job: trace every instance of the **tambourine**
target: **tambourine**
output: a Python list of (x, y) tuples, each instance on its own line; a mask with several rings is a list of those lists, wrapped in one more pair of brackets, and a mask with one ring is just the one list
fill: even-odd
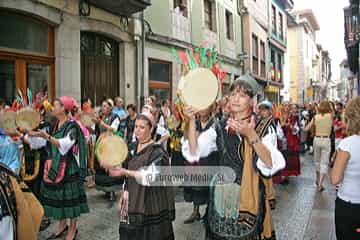
[(126, 160), (128, 153), (128, 149), (124, 139), (116, 135), (102, 135), (104, 136), (100, 137), (97, 143), (96, 150), (97, 157), (101, 166), (105, 168), (109, 168), (117, 166), (121, 166), (122, 163)]
[(12, 134), (16, 133), (17, 126), (16, 125), (16, 112), (10, 111), (5, 111), (0, 113), (0, 128), (2, 128), (8, 132), (8, 133)]
[(80, 121), (85, 127), (90, 128), (92, 127), (94, 123), (93, 123), (92, 119), (93, 119), (95, 115), (94, 113), (82, 112), (80, 116)]
[(218, 79), (212, 71), (206, 68), (198, 68), (191, 71), (184, 77), (180, 79), (178, 87), (178, 92), (180, 96), (181, 101), (185, 104), (193, 107), (198, 110), (204, 110), (208, 108), (216, 101), (218, 94), (220, 88)]
[(172, 130), (177, 129), (180, 125), (181, 121), (177, 119), (176, 118), (174, 115), (170, 115), (172, 116), (169, 116), (166, 120), (167, 127)]
[(40, 120), (40, 113), (31, 108), (27, 107), (19, 110), (16, 115), (16, 125), (20, 128), (30, 131), (34, 129), (39, 126)]

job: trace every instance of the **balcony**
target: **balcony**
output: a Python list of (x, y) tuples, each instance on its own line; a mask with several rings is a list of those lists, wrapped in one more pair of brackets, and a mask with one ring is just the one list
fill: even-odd
[(145, 8), (151, 5), (151, 0), (84, 0), (87, 2), (97, 7), (112, 13), (116, 15), (126, 16), (130, 16), (135, 13), (143, 11)]
[(352, 1), (351, 5), (348, 7), (344, 8), (345, 28), (344, 37), (344, 41), (347, 53), (349, 65), (352, 72), (356, 73), (359, 69), (358, 60), (359, 53), (360, 31), (360, 25), (359, 21), (360, 21), (358, 12), (359, 10), (359, 1)]
[(175, 11), (171, 11), (173, 37), (179, 40), (184, 41), (190, 43), (191, 39), (190, 34), (191, 36), (191, 29), (190, 22), (189, 18), (185, 17), (181, 12)]

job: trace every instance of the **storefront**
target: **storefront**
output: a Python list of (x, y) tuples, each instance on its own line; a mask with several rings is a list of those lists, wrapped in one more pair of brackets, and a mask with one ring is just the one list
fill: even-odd
[(273, 85), (269, 84), (269, 85), (265, 87), (264, 91), (265, 95), (265, 98), (275, 104), (279, 104), (280, 102), (280, 87), (278, 86)]

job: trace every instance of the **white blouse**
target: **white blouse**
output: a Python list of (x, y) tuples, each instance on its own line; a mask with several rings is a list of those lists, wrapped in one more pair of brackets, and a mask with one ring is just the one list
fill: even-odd
[[(63, 138), (57, 139), (59, 142), (59, 146), (57, 147), (59, 151), (62, 156), (66, 155), (73, 146), (75, 144), (76, 140), (71, 138), (70, 136), (71, 132), (70, 132)], [(39, 137), (33, 137), (26, 135), (25, 134), (25, 139), (28, 143), (30, 145), (31, 149), (39, 149), (45, 146), (47, 141), (46, 139)], [(73, 152), (73, 153), (78, 164), (79, 166), (79, 155), (77, 151), (77, 153)]]
[[(187, 161), (191, 163), (198, 162), (200, 158), (207, 157), (211, 153), (218, 150), (216, 143), (217, 134), (213, 126), (207, 130), (201, 133), (197, 139), (198, 143), (198, 148), (195, 155), (191, 155), (189, 147), (189, 141), (183, 137), (181, 141), (182, 145), (182, 153), (184, 157)], [(285, 160), (282, 154), (277, 148), (277, 137), (275, 129), (271, 125), (269, 128), (268, 134), (264, 136), (261, 140), (262, 142), (270, 152), (272, 160), (272, 167), (266, 166), (264, 162), (258, 157), (257, 163), (257, 167), (261, 172), (265, 176), (271, 176), (280, 170), (285, 168)]]

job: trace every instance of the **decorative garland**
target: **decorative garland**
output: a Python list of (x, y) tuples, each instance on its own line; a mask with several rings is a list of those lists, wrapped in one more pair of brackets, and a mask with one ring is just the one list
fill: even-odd
[[(221, 62), (218, 57), (218, 53), (215, 47), (210, 48), (203, 46), (206, 44), (202, 44), (198, 47), (194, 48), (190, 48), (183, 50), (177, 50), (174, 48), (172, 48), (172, 53), (177, 62), (183, 66), (182, 70), (184, 75), (193, 70), (199, 68), (208, 68), (214, 73), (217, 78), (219, 82), (220, 90), (218, 96), (218, 100), (222, 97), (221, 93), (223, 88), (223, 82), (225, 78), (226, 74), (220, 67)], [(183, 104), (180, 98), (180, 92), (177, 92), (175, 101), (175, 105), (178, 111), (175, 115), (176, 119), (188, 119), (184, 115), (182, 111), (183, 107)]]

